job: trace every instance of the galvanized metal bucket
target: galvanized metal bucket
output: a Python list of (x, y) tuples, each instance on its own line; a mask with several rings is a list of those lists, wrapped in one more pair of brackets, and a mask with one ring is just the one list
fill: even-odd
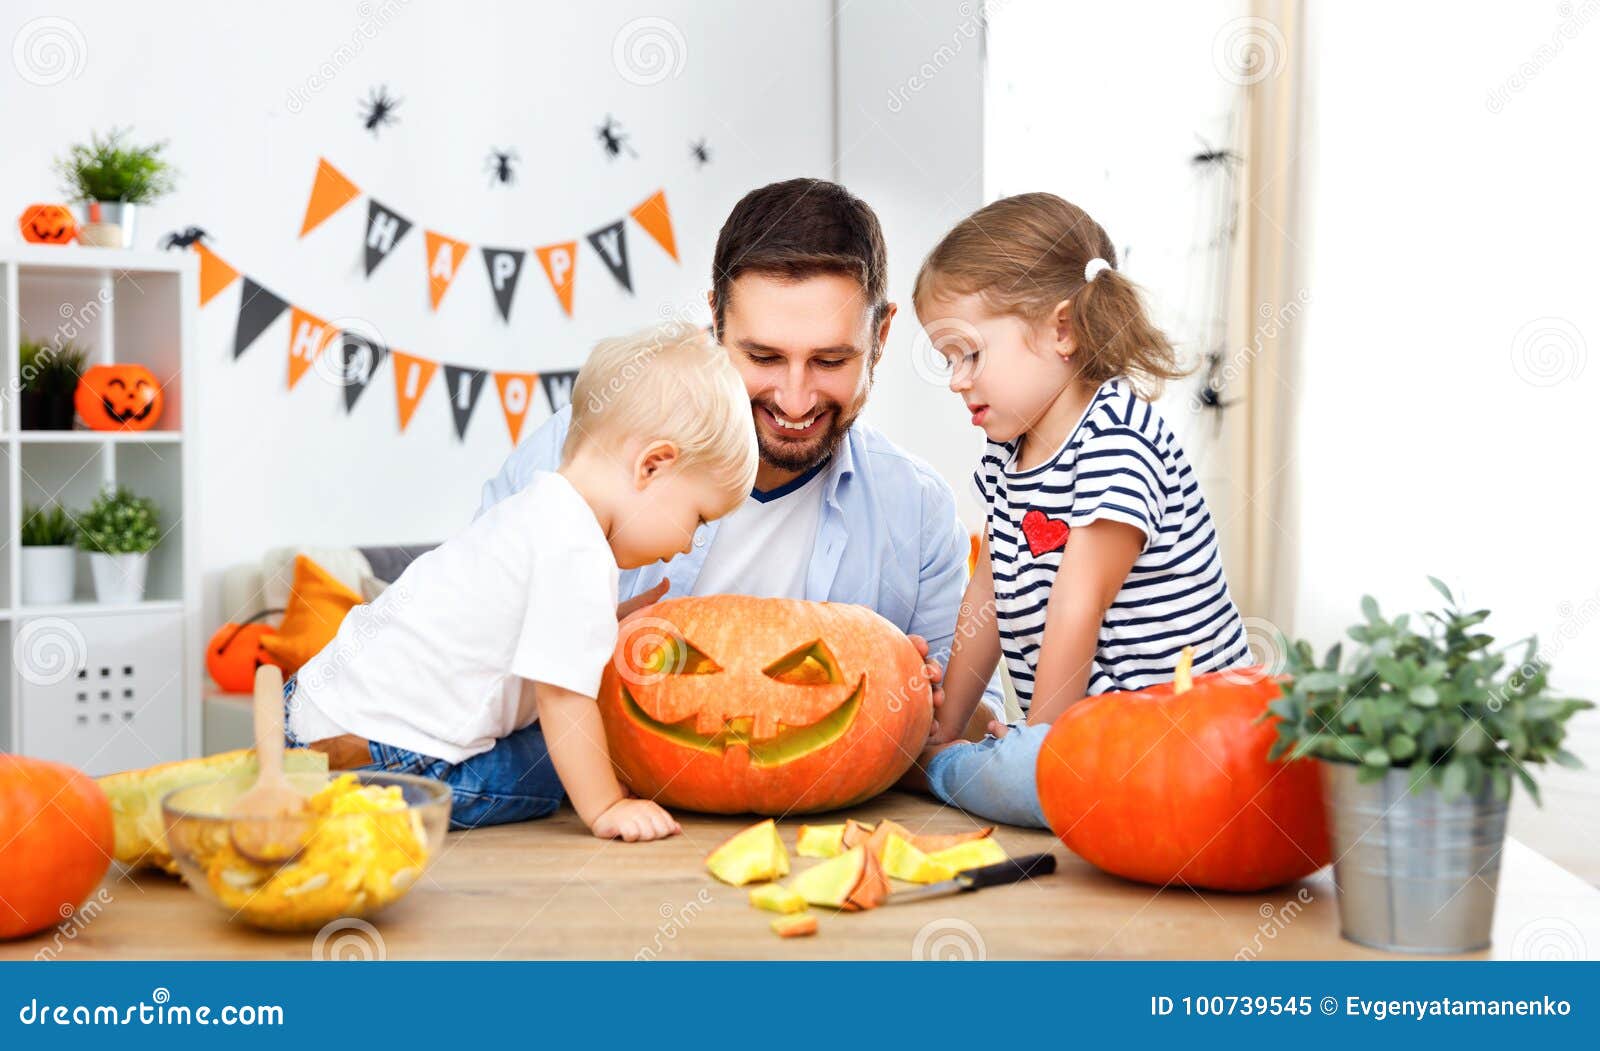
[(135, 220), (140, 207), (131, 203), (119, 201), (81, 201), (74, 204), (80, 224), (79, 243), (99, 247), (127, 248), (132, 246), (135, 232)]
[(1392, 770), (1380, 780), (1359, 784), (1357, 765), (1319, 760), (1328, 816), (1342, 936), (1354, 942), (1392, 952), (1457, 953), (1481, 950), (1489, 947), (1508, 805), (1494, 799), (1487, 784), (1480, 794), (1445, 800), (1435, 786), (1409, 792), (1410, 770)]

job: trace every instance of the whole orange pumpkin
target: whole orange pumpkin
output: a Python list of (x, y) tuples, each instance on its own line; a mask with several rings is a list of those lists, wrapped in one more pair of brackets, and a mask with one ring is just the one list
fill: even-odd
[(230, 693), (248, 693), (252, 690), (257, 669), (264, 664), (276, 663), (261, 645), (262, 639), (278, 630), (273, 625), (261, 622), (262, 618), (275, 614), (281, 614), (284, 610), (268, 610), (255, 615), (244, 622), (228, 622), (214, 633), (207, 646), (205, 660), (208, 673), (219, 688)]
[(638, 611), (619, 626), (619, 647), (603, 675), (599, 704), (613, 761), (625, 783), (637, 794), (670, 806), (715, 813), (787, 814), (833, 809), (858, 803), (891, 787), (920, 753), (933, 713), (922, 659), (905, 635), (874, 611), (854, 605), (719, 595), (670, 600)]
[(90, 894), (105, 875), (114, 853), (114, 827), (108, 800), (94, 780), (64, 764), (0, 753), (0, 902), (0, 939), (21, 937), (63, 922)]
[(132, 364), (95, 365), (81, 375), (74, 399), (75, 411), (90, 429), (112, 431), (141, 431), (149, 429), (159, 420), (163, 406), (162, 389), (154, 374), (142, 365)]
[(1255, 891), (1301, 878), (1328, 863), (1330, 856), (1318, 770), (1310, 758), (1282, 764), (1267, 758), (1276, 736), (1275, 719), (1259, 719), (1281, 691), (1264, 669), (1235, 669), (1191, 678), (1186, 650), (1173, 682), (1136, 692), (1101, 694), (1075, 703), (1054, 725), (1044, 742), (1035, 768), (1039, 798), (1047, 822), (1066, 846), (1104, 871), (1133, 880), (1227, 891)]
[(67, 207), (57, 204), (34, 204), (27, 207), (19, 218), (19, 225), (23, 238), (30, 243), (63, 244), (72, 242), (77, 237), (77, 223), (72, 213)]

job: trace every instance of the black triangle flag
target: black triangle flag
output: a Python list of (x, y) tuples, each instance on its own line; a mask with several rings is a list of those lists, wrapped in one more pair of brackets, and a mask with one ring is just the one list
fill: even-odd
[(482, 250), (492, 290), (500, 313), (505, 321), (509, 322), (509, 313), (516, 285), (519, 279), (526, 251), (486, 247)]
[(613, 276), (627, 291), (632, 292), (625, 233), (624, 220), (619, 220), (614, 223), (588, 234), (586, 239), (599, 255)]
[(488, 376), (488, 371), (445, 364), (444, 368), (447, 391), (458, 439), (464, 440), (465, 432), (473, 410)]
[(273, 321), (277, 319), (288, 306), (287, 302), (257, 283), (248, 276), (244, 276), (235, 336), (233, 358), (238, 359)]
[(371, 380), (387, 353), (386, 347), (356, 332), (344, 331), (338, 335), (339, 373), (344, 385), (344, 397), (347, 413), (353, 411), (354, 405)]
[(365, 273), (368, 278), (412, 227), (411, 222), (369, 197), (369, 210), (365, 241)]
[(540, 382), (550, 406), (551, 412), (556, 412), (570, 403), (573, 386), (579, 370), (540, 372)]

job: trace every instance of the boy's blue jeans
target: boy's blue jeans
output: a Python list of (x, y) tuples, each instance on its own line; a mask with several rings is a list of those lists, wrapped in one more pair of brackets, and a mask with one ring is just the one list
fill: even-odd
[(928, 764), (926, 773), (931, 791), (940, 800), (986, 820), (1019, 826), (1047, 828), (1037, 794), (1035, 768), (1040, 748), (1051, 727), (1047, 724), (1031, 726), (1016, 722), (1002, 738), (988, 736), (982, 742), (956, 744), (942, 750)]
[[(456, 764), (374, 741), (367, 742), (372, 762), (358, 769), (414, 774), (449, 784), (453, 795), (451, 829), (466, 829), (545, 817), (557, 810), (565, 795), (538, 722), (497, 741), (493, 748)], [(305, 747), (307, 743), (297, 740), (287, 729), (288, 708), (297, 686), (293, 676), (284, 685), (287, 747)]]

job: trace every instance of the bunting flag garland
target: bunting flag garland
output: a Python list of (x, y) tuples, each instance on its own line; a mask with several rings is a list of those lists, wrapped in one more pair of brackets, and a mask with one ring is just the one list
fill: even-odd
[(340, 374), (344, 382), (344, 401), (347, 414), (353, 411), (356, 402), (371, 380), (387, 353), (387, 348), (367, 337), (355, 332), (346, 331), (339, 334)]
[[(582, 236), (625, 292), (634, 292), (626, 218), (631, 217), (676, 263), (679, 259), (673, 226), (664, 190), (657, 190), (623, 216)], [(367, 218), (363, 233), (363, 267), (368, 279), (414, 227), (412, 220), (367, 194)], [(325, 158), (319, 158), (300, 233), (304, 237), (364, 192)], [(473, 245), (434, 230), (426, 230), (425, 259), (431, 308), (435, 311), (457, 275), (464, 257)], [(520, 248), (496, 248), (480, 245), (499, 314), (508, 322), (526, 251)], [(553, 242), (534, 250), (564, 313), (571, 318), (578, 240)], [(229, 284), (237, 276), (202, 248), (202, 306)]]
[(572, 389), (579, 370), (561, 370), (540, 373), (540, 381), (552, 413), (557, 412), (570, 403)]
[(536, 253), (565, 313), (570, 317), (572, 313), (572, 294), (574, 280), (576, 241), (536, 248)]
[(319, 162), (299, 235), (301, 239), (360, 194), (359, 188), (323, 158)]
[(288, 303), (245, 275), (236, 327), (233, 356), (236, 360), (288, 307)]
[(508, 322), (512, 299), (519, 278), (526, 253), (521, 250), (484, 247), (482, 250), (496, 304), (503, 320)]
[(391, 349), (390, 354), (393, 361), (400, 430), (405, 431), (420, 400), (436, 371), (438, 363)]
[(489, 374), (484, 370), (446, 364), (444, 368), (446, 388), (456, 432), (459, 440), (464, 440), (467, 425)]
[(432, 307), (436, 312), (442, 298), (452, 282), (470, 246), (430, 230), (425, 232), (430, 298)]
[(586, 240), (595, 250), (613, 276), (626, 291), (632, 293), (625, 233), (625, 224), (622, 219), (586, 235)]
[(202, 307), (232, 284), (240, 275), (238, 271), (224, 262), (202, 242), (197, 240), (192, 245), (200, 257), (199, 274), (199, 287), (200, 303)]
[(412, 222), (381, 204), (375, 199), (369, 198), (369, 203), (364, 262), (365, 274), (368, 278), (411, 228)]
[(288, 376), (288, 385), (291, 391), (307, 369), (312, 366), (335, 334), (333, 329), (323, 320), (296, 306), (291, 306)]
[(518, 444), (523, 423), (532, 401), (532, 394), (538, 382), (538, 374), (533, 372), (495, 372), (494, 376), (513, 446)]

